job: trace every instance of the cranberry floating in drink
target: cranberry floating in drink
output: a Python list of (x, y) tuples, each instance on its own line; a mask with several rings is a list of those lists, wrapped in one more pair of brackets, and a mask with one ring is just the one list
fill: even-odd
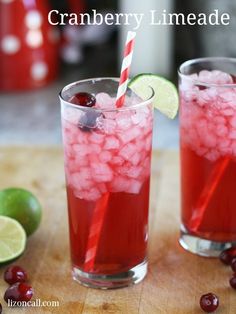
[[(236, 242), (236, 195), (235, 191), (236, 173), (236, 85), (233, 77), (236, 73), (236, 59), (218, 58), (205, 58), (188, 61), (181, 66), (179, 72), (180, 82), (179, 86), (181, 105), (180, 117), (181, 157), (182, 173), (181, 177), (182, 189), (182, 221), (180, 242), (184, 248), (198, 254), (206, 256), (219, 256), (220, 252)], [(221, 260), (228, 264), (227, 257), (222, 255)]]
[(96, 98), (92, 95), (88, 93), (84, 92), (80, 92), (71, 97), (71, 99), (69, 101), (73, 104), (74, 104), (86, 107), (91, 107), (95, 106), (96, 102)]

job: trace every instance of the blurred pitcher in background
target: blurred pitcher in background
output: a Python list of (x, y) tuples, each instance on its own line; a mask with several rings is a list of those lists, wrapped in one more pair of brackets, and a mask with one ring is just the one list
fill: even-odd
[(55, 26), (51, 26), (47, 20), (49, 9), (48, 0), (30, 0), (24, 1), (22, 0), (0, 1), (0, 87), (0, 91), (23, 90), (44, 86), (56, 78), (58, 70), (58, 57), (59, 31)]

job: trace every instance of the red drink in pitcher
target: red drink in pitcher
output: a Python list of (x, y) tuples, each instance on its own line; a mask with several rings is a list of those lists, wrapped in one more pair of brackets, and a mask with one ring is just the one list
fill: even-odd
[[(146, 266), (149, 195), (150, 169), (153, 113), (151, 99), (144, 102), (132, 93), (126, 96), (125, 105), (118, 110), (115, 106), (115, 94), (119, 83), (111, 79), (83, 81), (73, 84), (62, 91), (62, 121), (67, 189), (70, 233), (71, 253), (74, 278), (86, 285), (108, 287), (121, 286), (140, 281), (146, 273)], [(77, 105), (81, 96), (85, 102), (85, 106)], [(91, 108), (86, 107), (86, 102), (94, 102)], [(87, 90), (91, 95), (86, 94)]]
[(229, 246), (236, 241), (236, 84), (232, 75), (236, 70), (236, 60), (213, 58), (207, 58), (185, 63), (180, 69), (180, 95), (181, 105), (180, 122), (181, 144), (181, 160), (182, 208), (182, 233), (180, 241), (183, 247), (195, 253), (208, 256), (217, 256), (221, 250)]

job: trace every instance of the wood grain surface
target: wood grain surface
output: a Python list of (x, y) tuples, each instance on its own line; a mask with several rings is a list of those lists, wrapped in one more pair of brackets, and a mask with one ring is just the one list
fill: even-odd
[(60, 148), (38, 148), (22, 147), (14, 148), (0, 147), (0, 189), (15, 186), (23, 187), (32, 191), (39, 199), (43, 207), (43, 220), (40, 227), (36, 233), (28, 239), (27, 248), (24, 254), (16, 263), (27, 269), (31, 283), (35, 290), (34, 298), (43, 301), (59, 301), (60, 307), (21, 308), (13, 309), (8, 308), (3, 300), (3, 295), (7, 285), (3, 280), (3, 273), (7, 266), (0, 267), (0, 301), (3, 306), (3, 314), (18, 313), (38, 313), (87, 314), (98, 313), (153, 314), (157, 313), (180, 314), (202, 313), (199, 307), (199, 299), (202, 293), (215, 292), (220, 298), (220, 307), (217, 314), (236, 314), (236, 292), (229, 287), (228, 280), (231, 274), (230, 269), (222, 265), (218, 260), (202, 258), (186, 252), (178, 245), (179, 227), (179, 177), (178, 156), (177, 152), (155, 152), (153, 159), (150, 220), (149, 255), (149, 271), (145, 280), (136, 286), (110, 291), (102, 291), (83, 287), (71, 279), (70, 268), (67, 216), (62, 154)]

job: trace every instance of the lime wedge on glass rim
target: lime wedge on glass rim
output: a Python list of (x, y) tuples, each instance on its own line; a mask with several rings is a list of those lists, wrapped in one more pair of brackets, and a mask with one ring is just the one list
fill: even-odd
[(3, 263), (8, 262), (18, 257), (24, 252), (26, 244), (26, 240), (27, 238), (26, 233), (24, 229), (19, 222), (14, 219), (4, 216), (0, 216), (0, 264)]
[(153, 103), (154, 107), (168, 117), (172, 119), (176, 116), (178, 110), (179, 104), (179, 99), (177, 90), (174, 84), (166, 79), (157, 75), (153, 74), (144, 73), (138, 75), (131, 79), (128, 85), (130, 89), (143, 99), (147, 99), (150, 94), (150, 87), (154, 89), (155, 94)]

